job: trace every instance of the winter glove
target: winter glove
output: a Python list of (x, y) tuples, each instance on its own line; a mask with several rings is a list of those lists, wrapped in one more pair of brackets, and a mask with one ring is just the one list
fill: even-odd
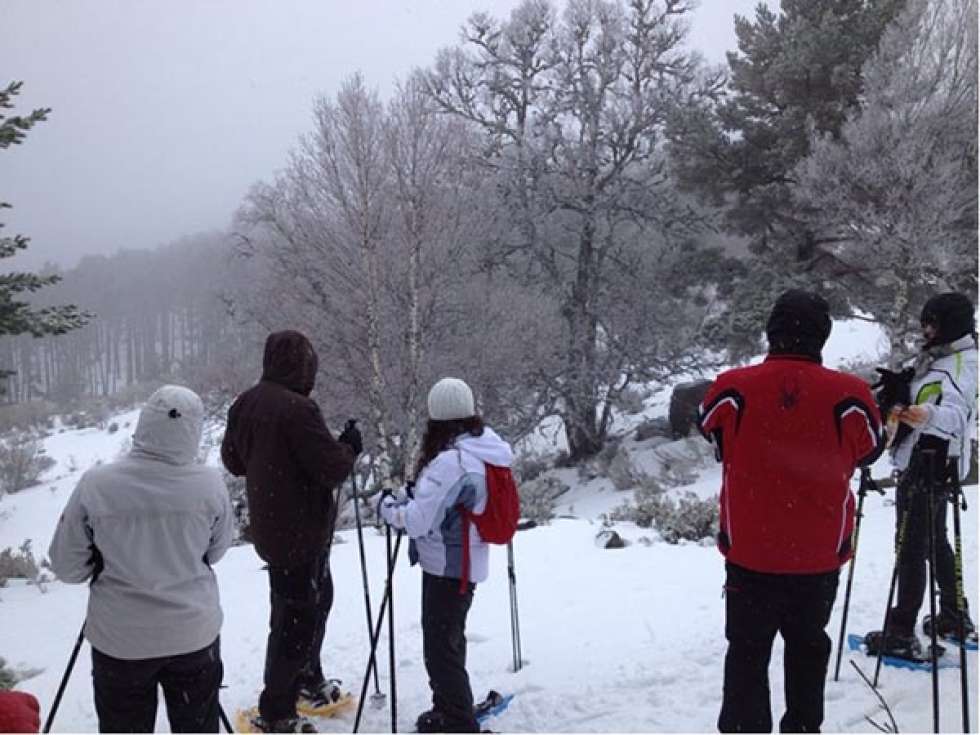
[(385, 510), (390, 515), (397, 502), (394, 492), (389, 488), (385, 488), (381, 492), (376, 511), (377, 517), (385, 522), (390, 524), (390, 519), (385, 514)]
[(350, 419), (346, 424), (344, 429), (337, 440), (350, 446), (354, 453), (355, 457), (359, 455), (363, 450), (363, 444), (361, 432), (356, 428), (356, 419)]
[(914, 376), (914, 369), (910, 367), (900, 371), (894, 371), (883, 368), (875, 368), (879, 376), (878, 381), (871, 385), (871, 389), (876, 391), (875, 396), (881, 415), (886, 421), (894, 406), (908, 406), (911, 402), (911, 382)]
[(915, 405), (908, 406), (900, 410), (897, 415), (898, 420), (914, 428), (920, 428), (929, 423), (932, 415), (932, 408), (928, 405)]
[(17, 691), (0, 691), (0, 733), (38, 733), (40, 728), (40, 718), (39, 705), (37, 699), (29, 693)]

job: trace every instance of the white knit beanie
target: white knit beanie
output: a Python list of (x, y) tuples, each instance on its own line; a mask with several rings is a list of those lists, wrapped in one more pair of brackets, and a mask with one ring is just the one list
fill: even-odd
[(429, 416), (431, 420), (449, 420), (469, 418), (475, 415), (475, 407), (473, 393), (469, 386), (463, 381), (455, 378), (448, 377), (440, 380), (434, 384), (429, 393), (427, 401)]

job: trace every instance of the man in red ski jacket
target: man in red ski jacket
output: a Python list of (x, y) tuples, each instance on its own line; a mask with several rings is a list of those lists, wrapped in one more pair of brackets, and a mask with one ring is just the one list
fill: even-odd
[(714, 381), (701, 406), (699, 421), (702, 434), (713, 443), (723, 467), (718, 545), (726, 560), (726, 638), (730, 641), (726, 657), (723, 703), (717, 727), (723, 732), (770, 732), (772, 727), (767, 668), (776, 632), (784, 638), (786, 712), (780, 722), (780, 732), (817, 732), (822, 724), (824, 684), (832, 642), (825, 632), (836, 594), (840, 567), (850, 559), (855, 500), (848, 484), (856, 467), (872, 463), (885, 448), (880, 416), (868, 386), (859, 379), (821, 366), (821, 351), (832, 328), (827, 302), (817, 294), (791, 289), (778, 298), (766, 325), (770, 353), (762, 363), (725, 372)]

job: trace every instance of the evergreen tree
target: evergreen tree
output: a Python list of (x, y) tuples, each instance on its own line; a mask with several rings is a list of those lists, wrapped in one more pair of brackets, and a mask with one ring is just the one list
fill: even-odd
[(861, 67), (875, 50), (885, 26), (903, 8), (905, 0), (783, 0), (778, 14), (760, 2), (753, 20), (736, 15), (735, 26), (739, 50), (728, 54), (730, 78), (726, 96), (715, 106), (677, 121), (674, 131), (675, 161), (686, 185), (714, 194), (716, 202), (725, 204), (729, 228), (749, 238), (754, 252), (768, 256), (788, 255), (788, 271), (808, 270), (832, 260), (832, 242), (816, 237), (799, 217), (792, 195), (794, 166), (809, 154), (811, 132), (837, 137), (850, 111), (858, 104), (862, 91)]
[[(28, 272), (8, 272), (0, 275), (0, 335), (31, 334), (36, 337), (47, 335), (63, 334), (84, 324), (87, 316), (71, 305), (35, 308), (24, 298), (25, 294), (33, 293), (60, 280), (57, 275), (44, 276)], [(24, 116), (7, 116), (4, 111), (13, 109), (13, 99), (20, 91), (23, 82), (12, 82), (5, 88), (0, 88), (0, 150), (22, 143), (28, 132), (36, 123), (46, 120), (51, 108), (39, 108)], [(9, 237), (0, 237), (0, 258), (10, 257), (27, 248), (30, 238), (16, 234)], [(12, 207), (9, 203), (0, 201), (0, 209)], [(10, 371), (0, 370), (0, 375), (9, 375)]]

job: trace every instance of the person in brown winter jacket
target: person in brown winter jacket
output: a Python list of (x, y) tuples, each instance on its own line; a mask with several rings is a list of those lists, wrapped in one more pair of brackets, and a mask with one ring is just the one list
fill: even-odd
[(310, 341), (298, 331), (283, 331), (270, 334), (266, 341), (261, 381), (238, 397), (230, 408), (221, 452), (224, 465), (234, 476), (246, 476), (251, 539), (259, 556), (268, 563), (271, 593), (271, 614), (264, 675), (264, 689), (259, 698), (259, 715), (251, 723), (261, 731), (279, 732), (312, 731), (309, 723), (297, 715), (297, 707), (311, 713), (336, 701), (340, 694), (338, 682), (325, 680), (320, 661), (325, 625), (334, 595), (328, 561), (337, 510), (333, 492), (352, 470), (354, 457), (362, 450), (359, 432), (352, 427), (335, 440), (328, 429), (316, 402), (310, 398), (319, 362)]

